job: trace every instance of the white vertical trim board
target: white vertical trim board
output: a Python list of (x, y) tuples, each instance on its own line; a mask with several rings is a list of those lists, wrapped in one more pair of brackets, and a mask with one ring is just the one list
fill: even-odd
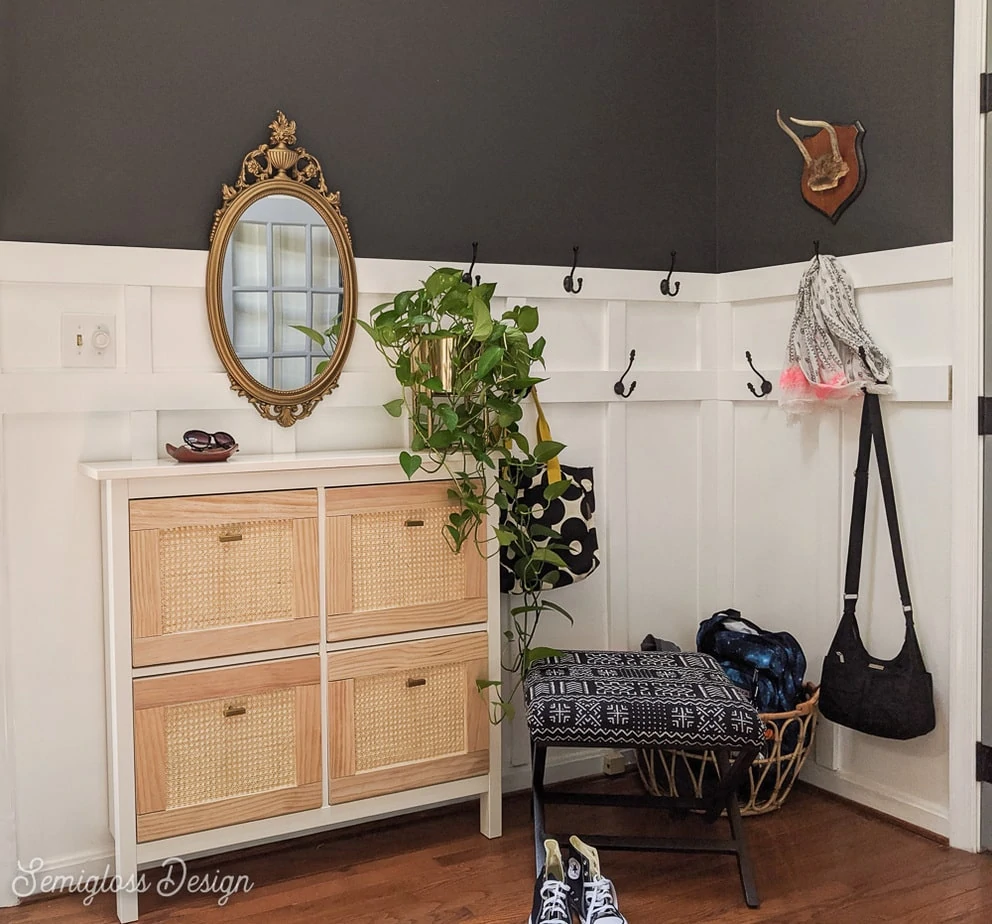
[(949, 838), (952, 846), (974, 851), (979, 849), (979, 786), (975, 780), (975, 742), (980, 738), (980, 687), (982, 538), (981, 534), (982, 448), (976, 425), (977, 396), (983, 393), (982, 368), (983, 293), (984, 127), (979, 111), (979, 74), (985, 69), (987, 0), (955, 0), (954, 91), (954, 287), (954, 398), (952, 404), (952, 535), (950, 688), (949, 695)]
[[(606, 422), (605, 472), (598, 476), (598, 492), (607, 497), (608, 541), (606, 566), (608, 578), (608, 612), (603, 614), (607, 642), (611, 648), (625, 648), (629, 646), (627, 611), (629, 603), (626, 567), (628, 543), (627, 442), (627, 412), (624, 402), (613, 402), (607, 407)], [(610, 368), (622, 371), (626, 368), (629, 353), (626, 322), (626, 301), (607, 301), (608, 359)], [(636, 379), (636, 375), (627, 377), (626, 383)]]
[[(710, 539), (709, 543), (700, 541), (697, 551), (698, 573), (697, 612), (701, 614), (716, 612), (734, 599), (734, 403), (727, 400), (703, 400), (700, 407), (699, 535)], [(708, 303), (700, 306), (699, 364), (701, 369), (730, 370), (733, 365), (733, 309), (730, 303)], [(747, 392), (742, 389), (737, 393), (743, 396)]]

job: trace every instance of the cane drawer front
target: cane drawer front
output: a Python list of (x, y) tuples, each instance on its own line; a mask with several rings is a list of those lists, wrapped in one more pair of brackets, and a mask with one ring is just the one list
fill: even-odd
[(320, 807), (322, 803), (321, 752), (320, 659), (316, 656), (134, 680), (134, 714), (137, 834), (141, 842)]
[(327, 523), (327, 639), (337, 641), (431, 628), (480, 623), (486, 620), (486, 561), (472, 541), (466, 543), (457, 555), (449, 547), (444, 529), (450, 514), (460, 508), (449, 500), (447, 483), (416, 483), (328, 489), (326, 493)]
[(341, 803), (488, 773), (489, 722), (485, 698), (480, 693), (476, 682), (488, 677), (487, 640), (485, 633), (474, 633), (328, 654), (330, 803)]
[(132, 635), (133, 665), (140, 666), (311, 644), (319, 641), (317, 493), (313, 490), (135, 500), (130, 503)]

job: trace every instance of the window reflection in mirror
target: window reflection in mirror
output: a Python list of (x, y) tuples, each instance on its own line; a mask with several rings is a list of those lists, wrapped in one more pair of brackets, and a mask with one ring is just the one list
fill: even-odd
[[(223, 263), (223, 300), (225, 320), (234, 350), (243, 367), (259, 383), (282, 392), (301, 388), (322, 371), (328, 357), (334, 352), (341, 315), (343, 292), (339, 257), (332, 235), (319, 214), (307, 203), (292, 196), (274, 195), (257, 200), (241, 216), (231, 236)], [(323, 344), (297, 328), (304, 327), (322, 336)]]

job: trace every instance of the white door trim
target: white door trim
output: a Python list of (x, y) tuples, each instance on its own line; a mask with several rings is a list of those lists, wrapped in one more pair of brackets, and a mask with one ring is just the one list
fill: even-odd
[(984, 70), (986, 35), (986, 0), (955, 0), (953, 169), (954, 303), (952, 431), (952, 546), (949, 695), (949, 837), (951, 846), (973, 851), (979, 850), (979, 787), (975, 780), (975, 743), (979, 738), (980, 719), (982, 446), (977, 431), (977, 397), (983, 390), (982, 359), (984, 152), (983, 120), (979, 112), (979, 74)]
[(14, 753), (8, 705), (10, 701), (7, 658), (10, 647), (10, 612), (7, 569), (8, 565), (7, 545), (6, 512), (2, 505), (4, 476), (3, 457), (4, 439), (3, 430), (4, 416), (0, 413), (0, 907), (13, 905), (18, 902), (11, 887), (17, 872), (16, 832), (14, 803), (15, 797)]

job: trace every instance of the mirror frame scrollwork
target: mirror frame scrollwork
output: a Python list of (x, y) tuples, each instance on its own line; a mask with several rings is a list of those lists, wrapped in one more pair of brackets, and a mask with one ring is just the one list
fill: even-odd
[[(350, 234), (346, 217), (341, 213), (339, 191), (329, 192), (319, 160), (302, 147), (296, 146), (296, 123), (279, 111), (270, 126), (270, 142), (259, 146), (245, 155), (235, 186), (222, 185), (222, 205), (215, 213), (211, 229), (206, 278), (206, 294), (209, 325), (215, 346), (226, 370), (233, 390), (247, 398), (263, 417), (287, 427), (309, 416), (322, 398), (336, 387), (353, 339), (355, 324), (356, 274)], [(330, 231), (338, 253), (342, 281), (341, 326), (335, 349), (326, 368), (303, 387), (285, 391), (275, 390), (260, 383), (247, 372), (236, 354), (225, 322), (222, 286), (225, 254), (237, 222), (252, 203), (271, 195), (287, 195), (303, 200), (321, 216)]]

